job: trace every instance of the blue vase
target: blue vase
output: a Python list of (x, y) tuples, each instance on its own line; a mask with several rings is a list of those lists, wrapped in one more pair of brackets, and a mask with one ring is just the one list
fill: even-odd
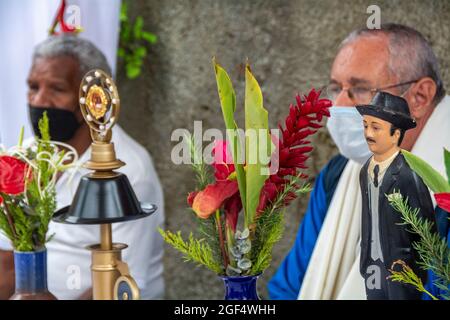
[(46, 249), (34, 252), (22, 252), (14, 251), (15, 277), (15, 293), (9, 300), (56, 300), (56, 297), (48, 291), (47, 284), (47, 252)]
[(252, 276), (221, 276), (225, 286), (225, 300), (260, 300), (257, 291), (257, 279), (259, 278), (260, 274)]

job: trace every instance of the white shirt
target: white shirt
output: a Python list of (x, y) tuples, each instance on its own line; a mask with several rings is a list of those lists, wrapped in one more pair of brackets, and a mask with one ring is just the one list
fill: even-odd
[[(136, 280), (141, 292), (141, 299), (162, 299), (164, 292), (163, 267), (163, 240), (157, 229), (164, 225), (164, 208), (162, 188), (150, 156), (146, 150), (123, 131), (119, 126), (114, 126), (113, 131), (113, 137), (117, 158), (125, 162), (125, 166), (117, 170), (127, 175), (139, 201), (153, 203), (158, 207), (157, 211), (149, 217), (131, 221), (112, 224), (113, 241), (127, 244), (128, 248), (122, 251), (122, 260), (128, 264), (132, 277)], [(48, 257), (47, 264), (49, 290), (59, 299), (76, 299), (91, 286), (91, 252), (85, 248), (89, 245), (99, 243), (100, 239), (100, 227), (96, 225), (76, 225), (57, 223), (51, 221), (49, 227), (48, 235), (54, 234), (53, 239), (46, 244)], [(81, 177), (90, 171), (83, 168), (76, 172), (69, 183), (69, 171), (65, 172), (58, 181), (56, 187), (58, 209), (71, 204)], [(3, 236), (0, 240), (0, 249), (7, 250), (12, 250), (10, 243)], [(90, 159), (90, 147), (79, 159), (83, 163)]]
[(368, 174), (372, 181), (374, 180), (374, 169), (377, 164), (379, 167), (378, 178), (378, 182), (380, 186), (382, 183), (383, 178), (387, 170), (396, 157), (399, 153), (401, 151), (396, 151), (392, 156), (385, 160), (378, 163), (372, 155), (368, 168)]

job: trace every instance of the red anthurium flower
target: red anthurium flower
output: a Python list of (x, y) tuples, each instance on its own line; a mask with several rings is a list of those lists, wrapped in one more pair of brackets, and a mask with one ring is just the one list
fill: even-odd
[(435, 198), (438, 206), (444, 210), (448, 212), (450, 212), (450, 193), (438, 193), (434, 195)]
[[(272, 137), (276, 146), (275, 155), (278, 155), (278, 159), (272, 157), (272, 161), (277, 161), (279, 170), (267, 180), (261, 192), (259, 205), (257, 209), (259, 213), (263, 211), (267, 204), (275, 200), (278, 193), (283, 191), (285, 186), (289, 181), (288, 176), (297, 176), (299, 173), (299, 169), (307, 169), (306, 162), (310, 153), (313, 149), (309, 140), (304, 140), (323, 126), (319, 123), (324, 116), (329, 118), (330, 114), (328, 108), (332, 105), (331, 101), (327, 99), (319, 99), (320, 91), (312, 89), (308, 95), (303, 97), (296, 95), (296, 105), (290, 105), (289, 114), (285, 121), (285, 128), (279, 125), (281, 132), (281, 139), (277, 141), (276, 137)], [(294, 194), (287, 197), (286, 201), (289, 202), (295, 199)], [(306, 175), (302, 175), (301, 178), (306, 178)]]
[(213, 149), (214, 161), (212, 165), (215, 170), (216, 183), (208, 185), (204, 190), (197, 192), (193, 192), (188, 195), (188, 203), (196, 213), (198, 217), (206, 219), (218, 209), (224, 207), (227, 222), (235, 231), (237, 222), (238, 214), (242, 208), (241, 200), (239, 195), (238, 184), (235, 179), (229, 179), (229, 177), (235, 170), (231, 154), (228, 149), (226, 141), (217, 140)]
[(193, 191), (195, 192), (191, 192), (188, 194), (187, 201), (189, 206), (192, 207), (193, 203), (193, 202), (195, 198), (198, 193), (198, 191)]
[(26, 163), (14, 157), (8, 156), (0, 156), (0, 192), (10, 195), (15, 195), (23, 193), (25, 189), (26, 177), (28, 171), (29, 173), (29, 169)]
[(210, 184), (202, 191), (198, 192), (193, 201), (192, 207), (198, 217), (206, 219), (207, 218), (223, 205), (224, 201), (228, 199), (238, 192), (238, 186), (237, 181), (218, 181), (214, 184)]
[(238, 220), (238, 217), (239, 213), (242, 209), (242, 204), (239, 192), (236, 192), (235, 194), (224, 202), (224, 209), (226, 218), (226, 222), (231, 228), (234, 233), (235, 233)]

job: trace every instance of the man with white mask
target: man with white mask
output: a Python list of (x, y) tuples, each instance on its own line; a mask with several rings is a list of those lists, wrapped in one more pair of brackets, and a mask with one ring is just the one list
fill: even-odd
[[(362, 118), (354, 106), (358, 104), (367, 104), (378, 91), (384, 91), (404, 97), (408, 102), (411, 114), (418, 126), (406, 133), (401, 147), (421, 157), (444, 174), (443, 147), (450, 148), (450, 97), (446, 96), (440, 76), (437, 59), (428, 43), (420, 33), (412, 28), (396, 24), (387, 24), (376, 30), (361, 29), (351, 32), (340, 46), (332, 67), (330, 81), (327, 92), (334, 105), (330, 110), (331, 116), (328, 121), (327, 127), (340, 152), (323, 169), (318, 176), (304, 218), (300, 225), (294, 245), (279, 267), (267, 286), (272, 299), (366, 299), (363, 279), (359, 273), (361, 213), (361, 196), (359, 190), (359, 173), (362, 165), (371, 155), (365, 139)], [(444, 237), (448, 237), (448, 214), (436, 208), (439, 233)], [(428, 283), (429, 289), (438, 294), (437, 289)]]

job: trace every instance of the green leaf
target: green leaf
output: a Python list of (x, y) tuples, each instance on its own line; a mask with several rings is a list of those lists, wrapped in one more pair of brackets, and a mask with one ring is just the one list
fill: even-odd
[(229, 141), (235, 167), (238, 184), (241, 200), (244, 210), (244, 214), (245, 216), (246, 200), (246, 184), (244, 167), (241, 160), (241, 151), (237, 125), (234, 118), (234, 113), (236, 109), (236, 99), (234, 90), (230, 78), (224, 69), (213, 59), (213, 63), (215, 70), (216, 79), (221, 106), (224, 120), (227, 131)]
[(442, 177), (440, 173), (431, 167), (430, 165), (420, 158), (407, 151), (401, 150), (408, 164), (423, 180), (426, 185), (435, 193), (450, 192), (450, 186), (447, 180)]
[(118, 55), (120, 58), (124, 58), (126, 54), (125, 49), (120, 47), (118, 49)]
[(141, 68), (132, 64), (130, 64), (126, 66), (127, 76), (130, 79), (134, 79), (138, 77), (141, 73)]
[[(246, 193), (247, 197), (246, 204), (246, 215), (245, 217), (246, 227), (249, 227), (254, 221), (262, 187), (269, 176), (268, 171), (268, 166), (271, 147), (271, 141), (268, 126), (268, 112), (263, 106), (263, 99), (261, 90), (257, 81), (251, 72), (249, 65), (247, 63), (246, 70), (245, 110), (246, 150)], [(266, 159), (261, 159), (264, 150)]]
[(123, 43), (123, 44), (128, 45), (128, 44), (131, 40), (131, 29), (129, 25), (128, 24), (124, 24), (121, 28), (120, 34), (120, 38)]
[(147, 52), (146, 48), (142, 46), (138, 47), (134, 52), (134, 56), (136, 57), (143, 58), (146, 56)]
[(123, 2), (122, 3), (120, 13), (120, 20), (121, 22), (125, 22), (128, 21), (128, 15), (127, 11), (128, 11), (127, 3)]
[(444, 159), (446, 170), (447, 178), (449, 185), (450, 183), (450, 152), (446, 149), (444, 147)]
[(143, 20), (142, 16), (138, 16), (136, 19), (133, 30), (134, 36), (136, 39), (140, 39), (141, 37), (142, 30), (144, 21)]
[(144, 31), (142, 31), (141, 35), (143, 39), (147, 41), (148, 43), (153, 44), (157, 42), (157, 36), (154, 34), (150, 32)]

